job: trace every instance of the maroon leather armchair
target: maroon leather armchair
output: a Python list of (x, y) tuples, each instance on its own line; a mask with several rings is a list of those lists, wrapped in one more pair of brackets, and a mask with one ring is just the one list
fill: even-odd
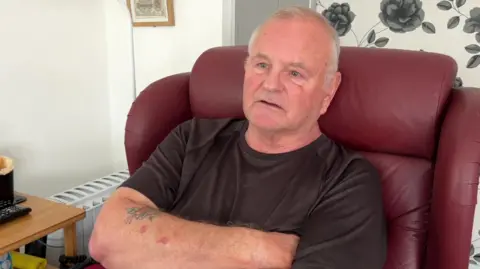
[[(339, 68), (343, 75), (343, 81), (326, 115), (318, 119), (323, 132), (333, 139), (364, 154), (377, 168), (381, 174), (384, 193), (383, 198), (388, 221), (388, 256), (384, 269), (464, 269), (468, 267), (474, 212), (477, 198), (480, 156), (480, 90), (473, 88), (452, 89), (457, 70), (456, 62), (448, 56), (432, 53), (384, 49), (342, 47)], [(214, 48), (203, 53), (196, 62), (191, 72), (173, 75), (154, 82), (141, 93), (131, 107), (126, 126), (125, 144), (129, 170), (133, 173), (172, 129), (180, 123), (193, 117), (244, 117), (242, 106), (243, 62), (247, 54), (247, 48), (243, 46)]]

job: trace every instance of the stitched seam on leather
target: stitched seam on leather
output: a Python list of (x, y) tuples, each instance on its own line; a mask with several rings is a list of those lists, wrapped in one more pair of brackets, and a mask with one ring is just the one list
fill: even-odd
[[(443, 92), (440, 92), (439, 96), (438, 94), (437, 105), (434, 121), (435, 123), (434, 130), (434, 135), (435, 136), (438, 134), (435, 132), (437, 131), (437, 127), (441, 127), (440, 119), (440, 100), (442, 100), (443, 95), (442, 97)], [(447, 72), (444, 72), (442, 80), (439, 86), (442, 90), (445, 85), (446, 77), (448, 76)], [(438, 147), (439, 141), (435, 141), (435, 140), (435, 137), (434, 138), (433, 139), (435, 142), (434, 148)], [(436, 153), (435, 152), (433, 152), (429, 159), (431, 159), (435, 156), (432, 155)], [(450, 89), (449, 93), (451, 93), (452, 90)], [(440, 132), (438, 135), (440, 137), (441, 129)], [(433, 149), (431, 150), (435, 151), (435, 149)]]

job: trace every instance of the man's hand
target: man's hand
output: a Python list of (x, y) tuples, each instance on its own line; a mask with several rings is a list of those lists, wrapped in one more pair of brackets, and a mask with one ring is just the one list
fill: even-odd
[(299, 238), (294, 235), (285, 234), (281, 233), (263, 233), (263, 239), (260, 241), (260, 245), (258, 253), (254, 253), (254, 257), (253, 259), (258, 266), (258, 268), (273, 268), (284, 269), (290, 268), (293, 261), (298, 243)]
[(193, 222), (179, 218), (158, 210), (151, 201), (136, 191), (126, 188), (120, 188), (105, 204), (98, 217), (89, 246), (92, 257), (108, 268), (123, 269), (129, 269), (137, 267), (144, 269), (163, 267), (173, 269), (177, 268), (240, 269), (290, 269), (296, 248), (298, 239), (294, 236), (277, 233), (271, 233), (240, 227), (221, 227), (209, 224)]

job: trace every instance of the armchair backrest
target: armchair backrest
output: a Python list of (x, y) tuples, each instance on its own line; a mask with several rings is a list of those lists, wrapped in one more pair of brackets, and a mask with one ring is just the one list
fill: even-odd
[[(323, 131), (336, 140), (358, 150), (410, 156), (431, 160), (434, 154), (442, 113), (451, 90), (457, 69), (455, 61), (447, 56), (438, 54), (401, 50), (342, 47), (339, 65), (343, 80), (328, 112), (319, 121)], [(243, 46), (214, 48), (201, 55), (193, 67), (190, 77), (189, 95), (192, 114), (196, 117), (244, 117), (242, 109), (243, 64), (247, 54), (247, 48)]]
[[(434, 168), (440, 129), (458, 66), (452, 58), (439, 54), (400, 50), (342, 47), (339, 68), (342, 75), (342, 83), (327, 113), (318, 120), (324, 134), (348, 147), (364, 154), (378, 169), (382, 177), (385, 210), (388, 219), (389, 247), (387, 263), (384, 269), (405, 268), (412, 269), (423, 268), (426, 254), (430, 206), (434, 177)], [(137, 119), (144, 113), (156, 113), (133, 128), (127, 124), (126, 144), (129, 167), (132, 173), (141, 164), (171, 129), (181, 122), (192, 117), (214, 118), (225, 117), (243, 118), (242, 104), (243, 66), (247, 53), (247, 47), (243, 46), (212, 48), (199, 57), (190, 73), (176, 75), (157, 81), (144, 90), (132, 107), (131, 115), (135, 114)], [(156, 107), (145, 108), (146, 103), (158, 102)]]

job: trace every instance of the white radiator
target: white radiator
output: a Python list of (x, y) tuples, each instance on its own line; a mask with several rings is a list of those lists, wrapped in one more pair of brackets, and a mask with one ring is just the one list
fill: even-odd
[[(86, 218), (77, 223), (77, 247), (78, 255), (88, 255), (88, 244), (95, 220), (103, 204), (114, 190), (129, 177), (128, 170), (123, 170), (88, 182), (57, 194), (50, 196), (47, 199), (57, 202), (85, 209), (86, 213)], [(53, 265), (58, 265), (58, 259), (60, 255), (64, 254), (63, 229), (56, 232), (49, 234), (46, 242), (47, 248), (46, 259)]]

